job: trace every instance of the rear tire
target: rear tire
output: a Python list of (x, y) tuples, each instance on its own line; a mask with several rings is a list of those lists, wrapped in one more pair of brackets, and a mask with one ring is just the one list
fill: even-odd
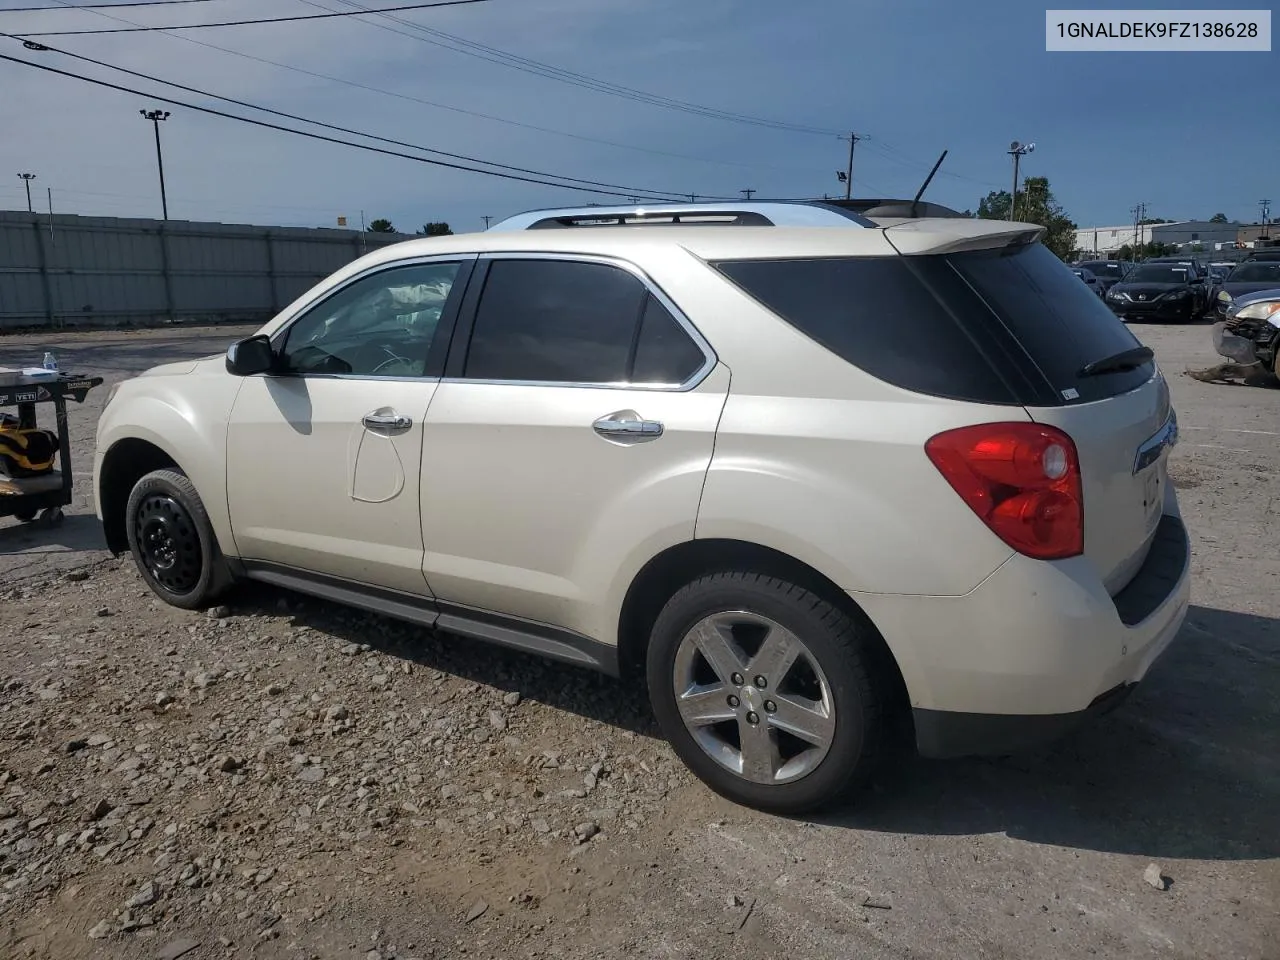
[(202, 501), (189, 479), (177, 469), (162, 469), (146, 474), (134, 486), (126, 506), (125, 521), (129, 546), (138, 570), (151, 590), (169, 605), (185, 609), (197, 609), (208, 605), (230, 585), (231, 577)]
[(886, 716), (893, 687), (886, 675), (884, 650), (871, 628), (808, 590), (776, 578), (746, 572), (726, 572), (705, 576), (680, 589), (665, 605), (652, 630), (646, 663), (651, 702), (662, 731), (685, 764), (714, 791), (737, 803), (774, 813), (800, 813), (828, 804), (865, 782), (874, 770), (886, 743)]

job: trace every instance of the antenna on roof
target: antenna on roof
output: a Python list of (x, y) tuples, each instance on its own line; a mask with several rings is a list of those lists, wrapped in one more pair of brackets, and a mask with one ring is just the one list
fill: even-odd
[(948, 152), (945, 148), (925, 180), (920, 187), (912, 201), (911, 208), (911, 216), (914, 218), (918, 216), (918, 204), (921, 197), (931, 182), (933, 178), (946, 156)]

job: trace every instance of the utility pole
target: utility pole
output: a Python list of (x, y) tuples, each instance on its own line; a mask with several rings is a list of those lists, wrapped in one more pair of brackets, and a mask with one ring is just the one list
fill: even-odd
[(30, 183), (31, 180), (36, 179), (36, 174), (29, 173), (18, 173), (17, 176), (23, 180), (26, 190), (26, 196), (29, 214), (33, 212)]
[(485, 215), (480, 218), (484, 221), (485, 231), (489, 228), (491, 221), (493, 217), (489, 215)]
[(750, 201), (753, 195), (757, 190), (753, 188), (749, 188), (738, 191), (743, 194), (747, 201)]
[(845, 185), (845, 199), (851, 199), (853, 159), (856, 143), (860, 140), (865, 138), (853, 132), (846, 138), (840, 137), (849, 141), (849, 150), (846, 170), (842, 173), (837, 170), (837, 179), (843, 181)]
[(1261, 239), (1269, 239), (1269, 221), (1270, 199), (1264, 199), (1259, 202), (1261, 216), (1262, 230), (1260, 236)]
[(697, 195), (695, 194), (691, 194), (689, 195), (690, 203), (697, 203), (697, 198), (696, 200)]
[(1140, 233), (1142, 221), (1146, 218), (1146, 204), (1140, 201), (1132, 210), (1134, 218), (1134, 234), (1133, 243), (1131, 249), (1131, 260), (1136, 264), (1138, 257), (1138, 251), (1141, 244), (1141, 233)]
[(171, 114), (167, 111), (142, 109), (140, 113), (143, 118), (153, 123), (161, 194), (163, 219), (167, 222), (167, 204), (159, 128), (159, 122), (167, 120)]
[(1009, 220), (1013, 222), (1016, 218), (1016, 202), (1019, 180), (1019, 165), (1021, 157), (1034, 153), (1035, 143), (1023, 144), (1015, 139), (1010, 145), (1008, 153), (1013, 159), (1013, 184), (1010, 207)]

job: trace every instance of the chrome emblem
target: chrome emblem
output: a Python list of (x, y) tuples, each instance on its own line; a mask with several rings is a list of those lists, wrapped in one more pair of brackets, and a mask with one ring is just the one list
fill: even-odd
[(1143, 301), (1147, 300), (1147, 295), (1143, 294), (1139, 294), (1138, 296), (1138, 300)]
[(1133, 474), (1138, 474), (1157, 461), (1164, 450), (1173, 447), (1178, 442), (1178, 428), (1176, 411), (1170, 410), (1169, 415), (1163, 426), (1159, 430), (1140, 445), (1136, 453), (1133, 470)]

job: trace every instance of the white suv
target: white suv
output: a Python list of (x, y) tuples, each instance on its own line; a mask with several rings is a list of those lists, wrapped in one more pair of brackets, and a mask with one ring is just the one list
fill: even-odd
[(715, 790), (745, 805), (792, 812), (823, 804), (871, 772), (894, 716), (910, 719), (922, 755), (1007, 752), (1057, 734), (1120, 701), (1177, 633), (1188, 604), (1189, 543), (1165, 469), (1177, 424), (1153, 356), (1039, 240), (1036, 226), (969, 219), (914, 219), (820, 227), (659, 225), (510, 230), (409, 241), (376, 251), (336, 272), (222, 357), (163, 365), (118, 386), (100, 419), (94, 483), (110, 549), (131, 552), (146, 583), (171, 605), (201, 607), (239, 578), (259, 580), (440, 629), (644, 681), (661, 729), (687, 764)]

